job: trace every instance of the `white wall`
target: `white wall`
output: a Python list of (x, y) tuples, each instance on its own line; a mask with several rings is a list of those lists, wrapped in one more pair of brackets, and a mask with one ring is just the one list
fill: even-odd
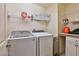
[(49, 24), (48, 23), (47, 28), (48, 32), (51, 32), (52, 33), (54, 37), (58, 37), (58, 11), (57, 7), (58, 9), (57, 4), (54, 4), (50, 6), (47, 8), (47, 14), (50, 14), (51, 16)]
[(79, 23), (77, 24), (72, 24), (71, 22), (75, 19), (79, 19), (79, 3), (69, 3), (71, 4), (66, 4), (65, 8), (65, 12), (66, 16), (69, 20), (70, 21), (69, 26), (71, 30), (73, 30), (77, 28), (79, 28)]
[[(35, 28), (36, 29), (42, 29), (46, 30), (46, 26), (44, 22), (40, 22), (34, 21), (33, 22), (29, 20), (30, 21), (26, 22), (22, 21), (22, 19), (16, 18), (9, 18), (11, 19), (7, 19), (7, 29), (8, 35), (11, 31), (16, 30), (24, 30), (33, 31), (31, 30)], [(44, 8), (34, 4), (28, 3), (12, 3), (8, 4), (7, 2), (6, 7), (6, 13), (7, 11), (6, 15), (9, 11), (11, 15), (12, 13), (12, 15), (17, 17), (20, 16), (20, 12), (23, 11), (29, 12), (28, 13), (29, 15), (33, 14), (31, 15), (36, 14), (44, 13), (45, 9)]]
[(0, 3), (0, 42), (4, 40), (5, 39), (5, 35), (4, 24), (5, 26), (4, 21), (5, 23), (4, 16), (4, 4), (2, 3)]
[(63, 27), (64, 25), (63, 20), (65, 17), (65, 6), (64, 8), (65, 4), (61, 3), (59, 3), (58, 6), (58, 32), (61, 33), (63, 32)]
[[(58, 33), (62, 33), (63, 32), (63, 28), (64, 24), (63, 26), (63, 20), (65, 16), (65, 6), (64, 8), (65, 4), (61, 3), (59, 3), (58, 6)], [(64, 38), (59, 35), (59, 53), (62, 54), (63, 54), (65, 50), (64, 51), (65, 45), (64, 46), (65, 43)]]

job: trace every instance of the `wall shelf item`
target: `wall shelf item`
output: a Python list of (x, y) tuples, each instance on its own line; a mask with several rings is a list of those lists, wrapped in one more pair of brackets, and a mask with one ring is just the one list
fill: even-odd
[(71, 23), (75, 24), (79, 23), (79, 21), (75, 21)]
[(68, 25), (69, 23), (69, 19), (68, 18), (64, 18), (63, 21), (64, 25)]
[(34, 20), (41, 21), (49, 21), (50, 19), (50, 15), (46, 14), (35, 14), (33, 15), (32, 16), (33, 21)]
[(75, 19), (75, 20), (70, 23), (76, 24), (79, 23), (79, 19)]

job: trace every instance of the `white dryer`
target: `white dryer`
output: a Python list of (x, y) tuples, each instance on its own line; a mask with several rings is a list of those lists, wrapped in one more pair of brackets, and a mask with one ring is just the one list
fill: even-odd
[(53, 56), (53, 35), (51, 33), (45, 32), (33, 32), (32, 34), (37, 37), (37, 49), (38, 47), (37, 51), (37, 55), (40, 56)]

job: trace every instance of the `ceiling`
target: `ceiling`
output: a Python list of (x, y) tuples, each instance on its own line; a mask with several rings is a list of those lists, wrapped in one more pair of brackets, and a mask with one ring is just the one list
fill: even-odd
[(54, 4), (55, 3), (34, 3), (42, 7), (46, 7), (45, 8), (50, 6)]

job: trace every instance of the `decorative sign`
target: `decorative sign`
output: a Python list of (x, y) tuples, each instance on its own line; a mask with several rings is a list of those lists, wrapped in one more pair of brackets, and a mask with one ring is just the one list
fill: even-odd
[(31, 18), (31, 16), (26, 16), (29, 18)]
[(21, 12), (21, 17), (23, 18), (27, 18), (27, 12)]
[(31, 16), (27, 13), (29, 12), (23, 11), (22, 10), (20, 15), (22, 19), (22, 20), (26, 21), (31, 20)]

